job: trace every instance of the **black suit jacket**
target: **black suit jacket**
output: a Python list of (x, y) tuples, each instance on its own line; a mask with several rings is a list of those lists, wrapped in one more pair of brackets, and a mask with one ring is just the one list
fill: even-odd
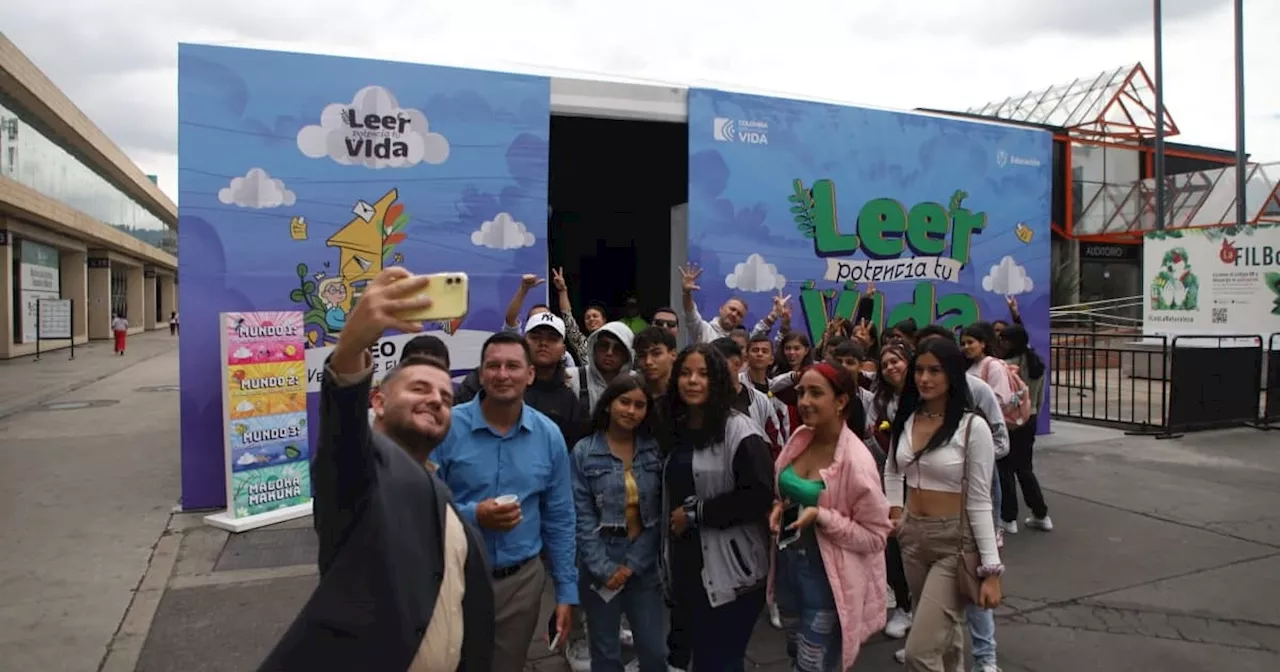
[[(432, 614), (443, 579), (445, 515), (453, 500), (448, 487), (391, 440), (371, 429), (367, 414), (372, 372), (357, 384), (339, 388), (326, 364), (322, 381), (319, 438), (312, 464), (314, 525), (319, 537), (319, 586), (259, 670), (266, 672), (348, 670), (405, 672), (415, 656)], [(490, 570), (479, 534), (464, 521), (468, 540), (464, 612), (464, 641), (459, 671), (490, 672), (492, 665), (494, 605)]]

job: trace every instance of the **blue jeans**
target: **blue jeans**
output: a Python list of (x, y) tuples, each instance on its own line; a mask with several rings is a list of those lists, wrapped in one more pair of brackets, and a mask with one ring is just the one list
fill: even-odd
[[(966, 609), (966, 621), (970, 633), (975, 666), (985, 664), (995, 665), (997, 658), (997, 644), (995, 636), (994, 613), (990, 610), (985, 610), (973, 604), (967, 604)], [(994, 524), (998, 530), (1001, 524), (1000, 516), (1002, 492), (998, 474), (992, 480), (992, 499)]]
[(972, 650), (975, 666), (986, 664), (995, 665), (997, 658), (997, 645), (995, 635), (994, 611), (983, 609), (971, 603), (966, 605), (965, 615), (972, 642)]
[(634, 636), (634, 644), (641, 672), (665, 672), (667, 668), (665, 634), (663, 627), (665, 605), (658, 571), (655, 569), (642, 576), (631, 576), (621, 591), (606, 603), (592, 587), (592, 581), (586, 578), (580, 582), (580, 602), (586, 616), (592, 672), (623, 672), (619, 632), (622, 614), (626, 614)]
[(842, 666), (841, 644), (842, 635), (835, 601), (822, 559), (816, 546), (808, 545), (801, 548), (792, 546), (777, 553), (775, 580), (776, 597), (779, 608), (800, 617), (797, 624), (787, 629), (788, 653), (797, 672), (838, 672)]

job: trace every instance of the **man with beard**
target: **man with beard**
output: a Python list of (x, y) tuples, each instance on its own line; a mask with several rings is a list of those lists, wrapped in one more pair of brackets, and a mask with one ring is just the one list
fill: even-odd
[[(450, 490), (427, 469), (428, 457), (445, 438), (451, 425), (452, 386), (447, 367), (435, 357), (411, 356), (390, 372), (370, 398), (373, 364), (368, 351), (388, 328), (410, 333), (421, 330), (421, 324), (402, 321), (396, 315), (430, 306), (430, 300), (419, 296), (430, 279), (391, 267), (378, 274), (352, 311), (324, 370), (321, 386), (320, 431), (310, 477), (314, 488), (314, 523), (319, 539), (319, 586), (260, 669), (272, 672), (317, 669), (429, 672), (491, 670), (494, 606), (489, 569), (479, 535), (465, 523), (453, 505)], [(371, 427), (367, 412), (372, 401), (374, 417)]]
[[(694, 294), (699, 288), (697, 282), (702, 272), (701, 268), (690, 265), (679, 268), (682, 279), (682, 300), (684, 312), (685, 327), (690, 339), (689, 344), (709, 343), (717, 338), (725, 337), (736, 328), (741, 327), (748, 310), (746, 303), (742, 298), (734, 296), (723, 303), (715, 320), (707, 321), (703, 319), (696, 305)], [(775, 301), (775, 309), (753, 327), (751, 334), (768, 334), (778, 317), (776, 310), (778, 305)]]
[[(538, 628), (543, 588), (549, 572), (554, 583), (556, 599), (555, 624), (563, 642), (570, 636), (573, 607), (578, 604), (578, 573), (576, 564), (575, 515), (568, 450), (561, 432), (548, 417), (524, 402), (524, 395), (535, 374), (529, 344), (513, 334), (500, 332), (489, 337), (481, 348), (480, 382), (483, 390), (474, 400), (455, 407), (449, 435), (433, 457), (439, 466), (437, 472), (455, 493), (461, 515), (479, 526), (494, 567), (492, 572), (496, 611), (492, 640), (494, 669), (502, 672), (523, 670), (533, 635)], [(544, 554), (551, 567), (543, 568)]]

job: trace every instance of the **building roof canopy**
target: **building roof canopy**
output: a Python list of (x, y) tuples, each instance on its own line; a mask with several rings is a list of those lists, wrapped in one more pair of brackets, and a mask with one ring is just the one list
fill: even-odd
[[(1103, 140), (1135, 142), (1155, 135), (1158, 128), (1154, 102), (1154, 86), (1140, 62), (1086, 77), (1078, 78), (1069, 83), (1034, 91), (968, 109), (967, 113), (1024, 123), (1031, 123), (1064, 128), (1073, 136)], [(1164, 113), (1164, 135), (1168, 137), (1179, 134), (1176, 125), (1166, 109)]]

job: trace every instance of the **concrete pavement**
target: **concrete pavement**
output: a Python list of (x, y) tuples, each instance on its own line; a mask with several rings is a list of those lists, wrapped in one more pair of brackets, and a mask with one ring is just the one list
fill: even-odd
[[(44, 353), (39, 360), (32, 356), (0, 361), (0, 419), (30, 406), (56, 397), (125, 370), (142, 361), (167, 353), (176, 353), (178, 339), (170, 336), (167, 331), (146, 332), (128, 337), (125, 356), (118, 356), (113, 351), (113, 341), (99, 340), (76, 346), (73, 360), (69, 348)], [(177, 360), (175, 355), (171, 364), (174, 370), (173, 384), (177, 384), (176, 376)]]
[[(0, 421), (0, 570), (0, 669), (49, 672), (97, 670), (166, 527), (178, 495), (177, 392), (148, 390), (176, 383), (176, 341), (165, 333), (134, 337), (125, 357), (114, 356), (109, 343), (78, 350), (75, 362), (66, 361), (66, 352), (56, 352), (40, 361), (14, 360), (0, 364), (0, 401), (5, 415)], [(51, 408), (31, 405), (41, 400), (59, 405)]]
[[(177, 394), (139, 390), (177, 383), (176, 352), (171, 350), (102, 378), (50, 401), (99, 401), (100, 405), (56, 411), (24, 409), (0, 420), (0, 605), (0, 668), (31, 670), (237, 671), (254, 669), (315, 585), (314, 536), (306, 519), (234, 536), (202, 526), (197, 514), (168, 515), (178, 495)], [(1005, 672), (1068, 670), (1280, 670), (1280, 515), (1280, 455), (1273, 435), (1247, 429), (1197, 434), (1165, 441), (1056, 422), (1056, 435), (1041, 440), (1036, 460), (1057, 528), (1050, 534), (1023, 532), (1006, 540), (1008, 602), (999, 612), (1000, 657)], [(786, 670), (781, 635), (762, 622), (748, 654), (754, 670)], [(900, 670), (891, 655), (900, 644), (877, 637), (866, 645), (855, 669), (864, 672)], [(565, 669), (540, 643), (531, 643), (531, 670)], [(1, 400), (12, 380), (6, 367), (0, 386)]]

